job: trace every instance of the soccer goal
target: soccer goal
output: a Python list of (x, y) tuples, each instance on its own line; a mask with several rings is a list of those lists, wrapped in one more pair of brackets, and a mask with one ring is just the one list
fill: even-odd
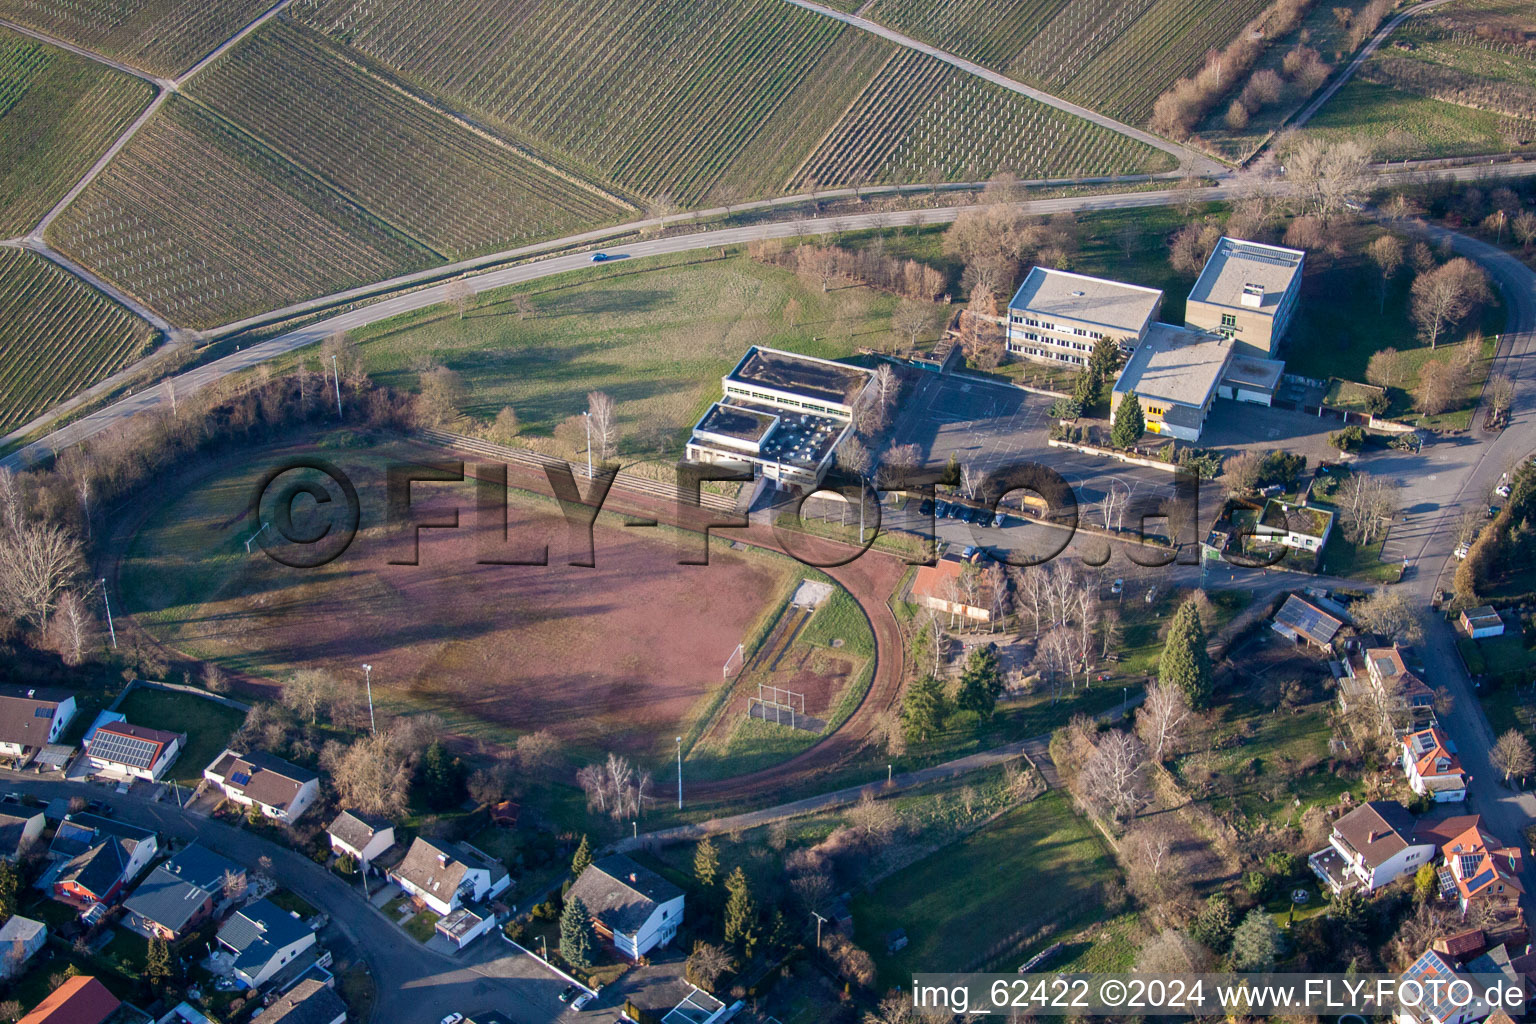
[(759, 683), (757, 696), (749, 699), (748, 716), (787, 725), (793, 728), (797, 727), (797, 718), (802, 719), (806, 716), (805, 694), (771, 685)]

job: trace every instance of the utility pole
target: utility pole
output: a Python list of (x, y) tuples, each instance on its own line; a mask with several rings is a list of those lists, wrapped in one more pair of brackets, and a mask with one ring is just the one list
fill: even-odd
[(681, 750), (681, 736), (676, 737), (677, 751), (677, 774), (678, 796), (678, 810), (682, 810), (682, 773)]
[(583, 415), (586, 428), (587, 446), (587, 461), (588, 477), (590, 481), (593, 477), (593, 470), (591, 450), (591, 438), (590, 411), (584, 411)]
[(343, 417), (341, 399), (339, 388), (339, 368), (336, 355), (333, 354), (333, 380), (334, 384), (336, 401), (338, 412), (338, 418)]
[(100, 581), (102, 587), (104, 603), (113, 649), (117, 649), (117, 644), (109, 600), (107, 592), (106, 579), (102, 577)]
[(372, 734), (376, 735), (376, 724), (374, 714), (374, 708), (371, 693), (371, 664), (362, 664), (365, 671), (365, 682), (367, 689), (367, 697), (369, 706), (370, 718), (370, 730)]

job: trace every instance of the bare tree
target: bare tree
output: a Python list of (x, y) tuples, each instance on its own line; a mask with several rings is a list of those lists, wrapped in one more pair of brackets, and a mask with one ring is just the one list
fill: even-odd
[(1379, 310), (1383, 312), (1390, 282), (1401, 268), (1405, 258), (1405, 248), (1401, 239), (1389, 233), (1378, 237), (1367, 246), (1367, 255), (1377, 268), (1379, 300)]
[(343, 805), (370, 814), (393, 818), (403, 813), (407, 805), (410, 782), (410, 772), (407, 759), (387, 734), (368, 734), (358, 739), (342, 754), (331, 778)]
[(866, 477), (872, 465), (872, 458), (868, 448), (858, 437), (850, 435), (837, 447), (835, 456), (839, 467), (849, 473), (862, 479)]
[(0, 536), (0, 601), (15, 618), (33, 623), (45, 630), (58, 598), (85, 569), (78, 541), (67, 531), (52, 524), (23, 522)]
[(60, 595), (51, 631), (55, 641), (55, 645), (67, 665), (76, 666), (83, 662), (96, 635), (96, 623), (85, 602), (76, 591), (65, 591)]
[(1523, 734), (1516, 729), (1510, 729), (1499, 737), (1490, 752), (1490, 759), (1495, 769), (1503, 773), (1504, 780), (1507, 784), (1512, 777), (1519, 776), (1522, 780), (1536, 770), (1536, 762), (1530, 744)]
[(1384, 477), (1358, 471), (1351, 474), (1340, 492), (1340, 505), (1346, 525), (1358, 543), (1369, 546), (1392, 520), (1396, 510), (1397, 487), (1392, 481)]
[(1364, 600), (1356, 602), (1350, 610), (1356, 625), (1359, 629), (1375, 634), (1388, 643), (1417, 642), (1421, 635), (1417, 615), (1401, 591), (1395, 589), (1379, 588)]
[(814, 872), (797, 876), (791, 880), (790, 887), (796, 901), (807, 916), (823, 912), (831, 902), (834, 889), (832, 878), (828, 874)]
[(963, 496), (969, 500), (974, 500), (978, 490), (984, 479), (984, 474), (982, 470), (972, 463), (963, 463), (960, 468), (960, 489)]
[(554, 734), (547, 729), (541, 729), (518, 737), (515, 749), (515, 755), (520, 769), (527, 774), (536, 774), (547, 771), (558, 763), (560, 754), (560, 744)]
[(722, 947), (698, 940), (687, 960), (685, 966), (687, 977), (705, 991), (712, 992), (720, 977), (730, 970), (733, 962), (729, 953)]
[(932, 329), (937, 319), (937, 308), (933, 303), (919, 299), (904, 299), (892, 315), (892, 328), (897, 334), (905, 337), (909, 349), (916, 349), (919, 337)]
[(1185, 738), (1185, 732), (1193, 714), (1183, 690), (1177, 686), (1154, 684), (1148, 686), (1146, 699), (1136, 713), (1136, 731), (1143, 741), (1151, 750), (1153, 761), (1162, 762), (1166, 755), (1177, 752)]
[(1396, 348), (1388, 347), (1373, 353), (1367, 363), (1366, 376), (1368, 382), (1381, 387), (1401, 387), (1408, 377), (1411, 370), (1411, 362), (1405, 353), (1399, 352)]
[(911, 443), (892, 447), (887, 452), (882, 462), (884, 469), (888, 472), (890, 479), (882, 482), (899, 488), (905, 486), (910, 475), (921, 463), (921, 449), (915, 444)]
[(1474, 509), (1465, 509), (1459, 514), (1454, 528), (1457, 546), (1469, 546), (1477, 539), (1483, 528), (1486, 520), (1480, 512)]
[(1135, 736), (1121, 730), (1110, 730), (1101, 737), (1083, 770), (1083, 783), (1089, 796), (1105, 805), (1117, 820), (1132, 814), (1141, 801), (1140, 776), (1145, 764), (1145, 750)]
[(1491, 415), (1496, 420), (1502, 419), (1512, 406), (1515, 394), (1515, 385), (1513, 379), (1505, 374), (1498, 374), (1488, 380), (1485, 393)]
[(597, 461), (605, 463), (616, 453), (618, 438), (618, 429), (614, 402), (610, 396), (600, 390), (588, 393), (588, 415), (590, 419), (591, 437)]
[(282, 704), (301, 718), (306, 719), (312, 724), (318, 721), (319, 714), (327, 708), (339, 693), (340, 685), (333, 675), (324, 669), (307, 668), (295, 672), (283, 685), (280, 698)]
[(889, 802), (878, 800), (870, 792), (865, 792), (854, 806), (848, 810), (846, 815), (849, 825), (867, 842), (879, 844), (887, 840), (895, 830), (899, 820), (895, 806)]
[(0, 523), (6, 530), (15, 530), (22, 519), (23, 497), (21, 480), (8, 468), (0, 467)]
[(450, 282), (445, 286), (444, 295), (449, 304), (456, 310), (459, 320), (463, 319), (465, 315), (473, 306), (476, 295), (474, 287), (467, 279), (459, 278)]
[(1303, 137), (1290, 147), (1285, 156), (1286, 178), (1294, 187), (1304, 213), (1313, 213), (1328, 221), (1345, 208), (1348, 203), (1365, 198), (1371, 186), (1370, 165), (1372, 156), (1369, 145), (1363, 139), (1326, 140), (1316, 137)]
[(1241, 495), (1256, 492), (1261, 476), (1263, 459), (1257, 452), (1244, 451), (1225, 460), (1222, 465), (1222, 475), (1232, 493)]
[(875, 372), (872, 384), (874, 395), (879, 404), (885, 407), (892, 406), (899, 392), (901, 384), (900, 378), (890, 364), (882, 362)]
[(1435, 269), (1421, 275), (1414, 281), (1411, 291), (1411, 315), (1422, 337), (1433, 350), (1441, 336), (1459, 325), (1488, 300), (1490, 293), (1486, 274), (1468, 259), (1458, 257)]

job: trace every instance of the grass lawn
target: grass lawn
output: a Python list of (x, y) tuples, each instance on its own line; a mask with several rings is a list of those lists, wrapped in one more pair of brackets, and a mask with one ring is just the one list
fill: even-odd
[(1353, 785), (1325, 768), (1329, 750), (1331, 701), (1325, 696), (1292, 712), (1264, 700), (1256, 685), (1249, 680), (1238, 689), (1218, 691), (1211, 713), (1210, 734), (1228, 741), (1213, 745), (1213, 750), (1187, 754), (1178, 759), (1173, 769), (1188, 783), (1199, 773), (1209, 777), (1212, 792), (1207, 801), (1214, 812), (1228, 821), (1243, 817), (1253, 820), (1265, 819), (1277, 824), (1294, 823), (1308, 806), (1333, 804)]
[(117, 709), (132, 723), (187, 734), (186, 745), (169, 771), (168, 778), (195, 785), (204, 769), (224, 750), (230, 737), (244, 722), (244, 713), (211, 700), (187, 694), (136, 687)]
[[(1064, 941), (1062, 950), (1040, 968), (1063, 972), (1129, 973), (1133, 968), (1136, 955), (1144, 941), (1143, 929), (1138, 913), (1131, 912), (1112, 919), (1094, 924), (1077, 935)], [(1026, 954), (1033, 955), (1037, 950), (1025, 950)]]
[(442, 918), (431, 910), (423, 909), (402, 925), (404, 931), (420, 943), (427, 943), (435, 933), (435, 925)]
[(1502, 118), (1497, 114), (1406, 92), (1356, 77), (1344, 86), (1307, 125), (1308, 133), (1339, 140), (1362, 138), (1373, 144), (1377, 160), (1396, 160), (1507, 152), (1511, 149), (1498, 127)]
[[(861, 944), (876, 958), (880, 989), (910, 982), (912, 972), (1015, 967), (1020, 947), (1050, 941), (1051, 936), (1102, 917), (1101, 888), (1118, 874), (1103, 838), (1073, 812), (1066, 795), (1052, 791), (969, 837), (890, 876), (872, 890), (854, 897), (852, 908)], [(886, 954), (884, 935), (900, 927), (910, 939), (906, 949)]]
[(1326, 575), (1339, 576), (1379, 583), (1397, 582), (1401, 578), (1402, 566), (1397, 562), (1381, 562), (1380, 555), (1386, 538), (1364, 546), (1349, 541), (1344, 535), (1343, 530), (1335, 526), (1324, 548), (1319, 570)]
[(459, 409), (473, 420), (488, 424), (505, 405), (517, 411), (524, 443), (548, 444), (558, 423), (585, 410), (589, 391), (603, 390), (615, 398), (623, 454), (644, 454), (680, 448), (683, 433), (719, 394), (720, 378), (732, 368), (749, 345), (762, 344), (828, 358), (848, 357), (861, 345), (883, 346), (892, 339), (890, 320), (897, 298), (864, 287), (842, 286), (821, 293), (788, 271), (753, 261), (736, 249), (726, 255), (677, 255), (622, 261), (525, 285), (486, 292), (463, 318), (443, 306), (409, 314), (355, 332), (364, 363), (376, 383), (416, 390), (422, 367), (438, 362), (461, 374), (467, 392)]
[(290, 890), (277, 889), (267, 897), (274, 905), (287, 912), (296, 913), (302, 918), (307, 919), (316, 915), (317, 910), (300, 896)]

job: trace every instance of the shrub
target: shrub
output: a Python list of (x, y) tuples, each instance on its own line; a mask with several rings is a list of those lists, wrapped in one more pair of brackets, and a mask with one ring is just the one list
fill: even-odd
[(1359, 450), (1364, 445), (1366, 437), (1364, 429), (1356, 424), (1330, 434), (1328, 440), (1329, 444), (1342, 452), (1351, 452)]

